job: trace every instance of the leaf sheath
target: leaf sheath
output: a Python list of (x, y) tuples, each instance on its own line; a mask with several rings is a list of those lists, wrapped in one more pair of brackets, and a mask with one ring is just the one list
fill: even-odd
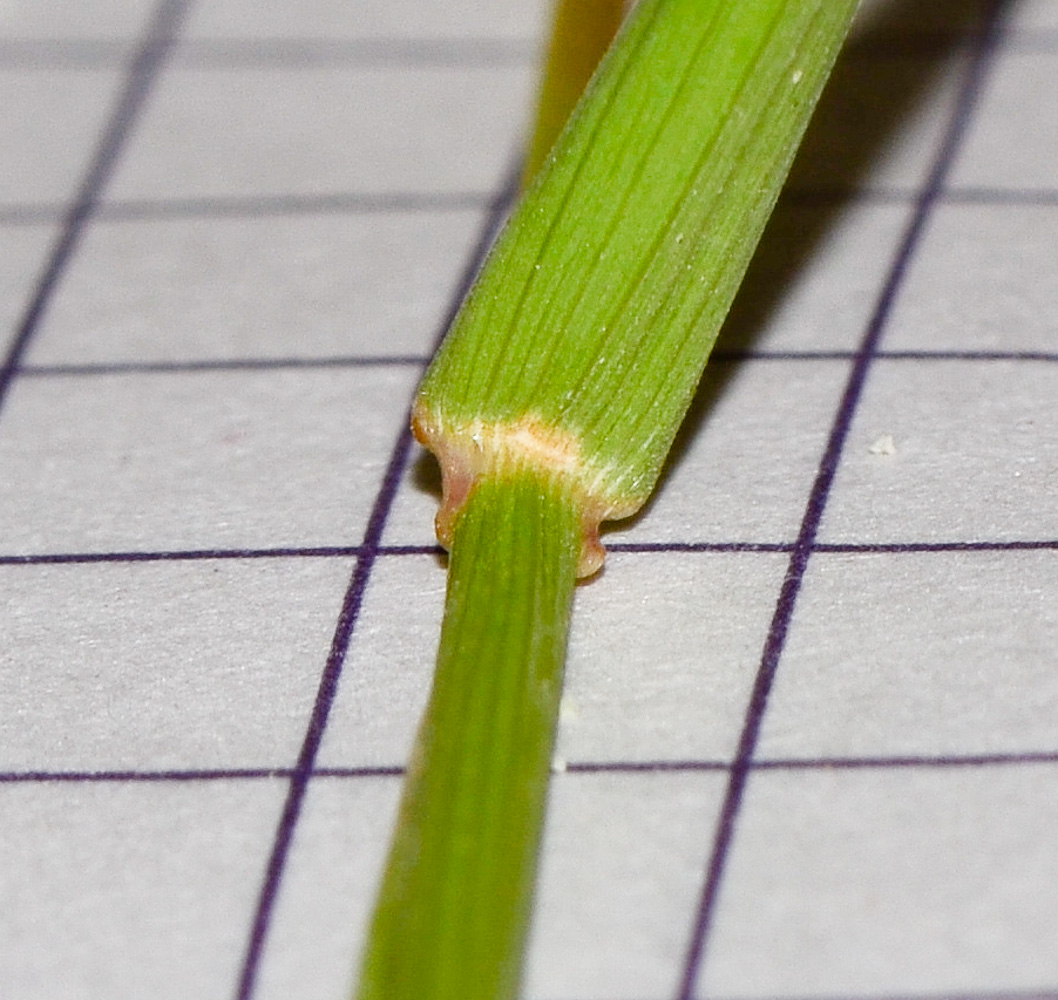
[[(642, 0), (625, 24), (548, 160), (493, 253), (422, 384), (416, 410), (416, 432), (453, 470), (475, 453), (473, 438), (487, 428), (535, 427), (568, 443), (577, 456), (576, 482), (603, 518), (628, 516), (648, 497), (779, 190), (855, 8), (852, 0)], [(458, 489), (445, 502), (456, 506), (467, 490)], [(481, 468), (452, 474), (453, 483)]]

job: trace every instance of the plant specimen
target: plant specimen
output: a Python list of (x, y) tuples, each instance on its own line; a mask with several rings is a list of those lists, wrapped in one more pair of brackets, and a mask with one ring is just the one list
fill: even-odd
[(397, 828), (363, 962), (360, 1000), (494, 1000), (516, 996), (542, 826), (575, 576), (594, 574), (603, 562), (599, 522), (633, 515), (650, 494), (851, 19), (856, 0), (642, 0), (628, 18), (487, 261), (418, 392), (413, 429), (441, 464), (444, 494), (436, 529), (451, 553), (446, 608), (433, 690), (409, 765)]

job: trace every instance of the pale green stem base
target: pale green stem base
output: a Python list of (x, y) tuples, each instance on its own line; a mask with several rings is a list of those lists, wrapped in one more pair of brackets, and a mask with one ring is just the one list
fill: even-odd
[(397, 828), (364, 958), (358, 997), (362, 1000), (498, 1000), (517, 996), (545, 805), (581, 530), (575, 501), (554, 480), (524, 470), (478, 484), (457, 522), (453, 542), (444, 622), (432, 696), (420, 730), (406, 782)]

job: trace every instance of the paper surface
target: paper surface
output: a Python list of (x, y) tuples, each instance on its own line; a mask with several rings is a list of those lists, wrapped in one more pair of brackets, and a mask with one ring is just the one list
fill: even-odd
[[(547, 14), (542, 0), (315, 0), (299, 3), (14, 0), (0, 5), (0, 311), (7, 360), (0, 389), (0, 900), (0, 997), (12, 1000), (338, 1000), (348, 995), (415, 723), (428, 687), (445, 585), (433, 546), (434, 473), (403, 435), (410, 393), (488, 232), (523, 139)], [(526, 994), (529, 1000), (1058, 996), (1058, 99), (1058, 2), (917, 4), (874, 0), (861, 18), (736, 307), (659, 494), (642, 517), (609, 534), (606, 571), (579, 590)]]

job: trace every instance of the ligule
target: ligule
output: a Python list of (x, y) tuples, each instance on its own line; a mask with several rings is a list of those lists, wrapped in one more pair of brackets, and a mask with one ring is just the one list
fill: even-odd
[(435, 521), (437, 536), (445, 547), (452, 549), (454, 526), (469, 495), (483, 479), (506, 477), (512, 469), (524, 468), (550, 478), (573, 498), (580, 513), (581, 529), (577, 576), (589, 576), (601, 567), (605, 553), (599, 538), (599, 525), (604, 518), (614, 515), (619, 500), (607, 498), (600, 486), (606, 479), (606, 470), (595, 468), (581, 456), (578, 441), (527, 413), (515, 424), (486, 423), (480, 420), (459, 426), (431, 423), (428, 413), (415, 409), (412, 424), (415, 437), (436, 455), (442, 472), (443, 499)]

